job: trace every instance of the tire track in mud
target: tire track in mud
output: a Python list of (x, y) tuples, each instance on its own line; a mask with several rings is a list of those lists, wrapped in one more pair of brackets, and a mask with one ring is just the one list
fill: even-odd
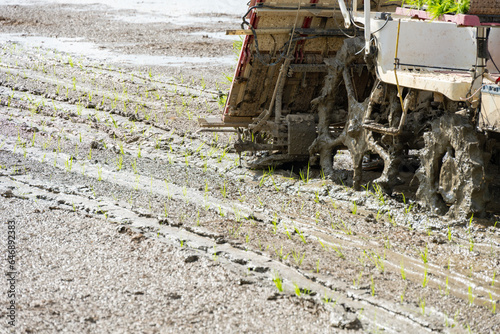
[[(277, 271), (282, 278), (287, 292), (293, 292), (297, 286), (317, 292), (316, 303), (324, 293), (336, 302), (331, 321), (341, 327), (355, 326), (356, 314), (365, 328), (384, 328), (388, 331), (445, 330), (446, 318), (454, 316), (448, 310), (456, 305), (466, 309), (470, 286), (473, 291), (474, 311), (460, 316), (455, 323), (470, 323), (475, 312), (488, 320), (476, 328), (500, 326), (484, 305), (500, 298), (499, 284), (491, 286), (491, 273), (500, 249), (498, 231), (487, 228), (478, 232), (486, 242), (475, 242), (471, 252), (467, 231), (457, 227), (450, 241), (446, 241), (447, 227), (438, 216), (430, 218), (420, 211), (406, 213), (407, 206), (388, 198), (382, 207), (374, 193), (357, 193), (328, 181), (313, 178), (308, 184), (300, 181), (298, 176), (287, 178), (282, 171), (261, 173), (239, 169), (233, 164), (237, 156), (227, 150), (227, 135), (217, 142), (208, 134), (194, 134), (189, 120), (175, 120), (166, 124), (146, 119), (141, 115), (131, 122), (131, 114), (110, 108), (111, 101), (106, 102), (107, 109), (79, 107), (75, 96), (65, 100), (51, 93), (43, 97), (44, 86), (54, 90), (54, 82), (43, 73), (33, 71), (24, 79), (19, 69), (16, 75), (21, 84), (2, 86), (0, 112), (0, 156), (13, 157), (17, 161), (8, 161), (7, 173), (0, 169), (2, 183), (14, 188), (14, 194), (32, 199), (44, 196), (54, 203), (54, 207), (98, 216), (122, 224), (149, 238), (157, 238), (178, 246), (182, 241), (210, 257), (213, 253), (243, 275), (250, 271), (269, 284)], [(390, 296), (399, 290), (390, 288), (401, 274), (402, 262), (407, 276), (403, 288), (412, 291), (412, 301), (399, 302)], [(446, 259), (439, 259), (440, 251), (451, 259), (453, 253), (463, 253), (483, 268), (479, 271), (472, 271), (457, 260), (446, 270)], [(156, 202), (148, 209), (143, 202), (147, 199), (160, 202), (173, 201), (174, 211), (187, 210), (187, 219), (175, 213), (162, 218), (161, 206)], [(314, 260), (306, 259), (302, 267), (291, 260), (291, 250), (297, 250), (298, 254), (312, 254), (327, 263), (315, 272)], [(119, 94), (117, 100), (147, 105), (150, 111), (161, 109), (161, 102), (149, 101), (145, 103), (130, 89), (128, 98)], [(425, 277), (429, 280), (422, 289), (429, 305), (424, 312), (415, 300), (415, 294)], [(163, 99), (173, 99), (169, 116), (175, 116), (175, 104), (183, 105), (182, 94), (194, 92), (180, 90)], [(438, 304), (435, 297), (446, 285), (450, 295), (447, 305)], [(263, 240), (267, 249), (253, 240), (245, 243), (244, 234), (248, 232)], [(142, 86), (134, 91), (146, 91), (152, 83), (129, 81), (125, 85)], [(114, 189), (137, 197), (131, 205), (123, 196), (113, 194)], [(88, 95), (89, 86), (77, 85), (74, 94)], [(204, 214), (202, 227), (195, 226), (196, 212)], [(376, 293), (370, 293), (370, 277), (375, 277)], [(93, 157), (89, 160), (83, 152), (94, 145)], [(422, 253), (429, 246), (428, 261), (422, 261)], [(389, 210), (390, 216), (377, 217), (380, 210)], [(282, 203), (291, 203), (288, 209), (276, 209)], [(29, 167), (47, 175), (31, 174)], [(132, 171), (133, 158), (139, 165), (136, 171)], [(353, 215), (353, 201), (360, 211)], [(183, 129), (175, 131), (177, 122), (182, 123)], [(30, 89), (40, 84), (37, 95)], [(52, 143), (44, 147), (47, 138), (54, 138)], [(123, 157), (123, 169), (116, 164)], [(227, 181), (227, 195), (221, 194)], [(42, 99), (47, 107), (39, 108)], [(74, 153), (76, 143), (81, 152)], [(15, 89), (28, 88), (26, 93)]]

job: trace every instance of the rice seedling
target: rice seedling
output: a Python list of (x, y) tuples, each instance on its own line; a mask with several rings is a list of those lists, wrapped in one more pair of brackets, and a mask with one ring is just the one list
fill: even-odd
[(468, 296), (469, 306), (472, 306), (474, 302), (475, 298), (473, 295), (472, 287), (470, 286), (468, 286)]
[(308, 162), (307, 171), (305, 172), (302, 170), (299, 171), (299, 176), (302, 181), (302, 182), (307, 184), (309, 182), (310, 170), (310, 165)]
[(278, 214), (274, 213), (274, 217), (272, 221), (273, 227), (273, 234), (277, 234), (277, 222), (278, 220), (277, 215)]
[(405, 272), (403, 259), (401, 259), (400, 267), (400, 271), (402, 279), (405, 280), (406, 280), (406, 272)]
[(331, 245), (333, 246), (330, 246), (335, 252), (339, 258), (344, 259), (345, 259), (345, 255), (343, 254), (342, 249), (340, 245), (338, 247)]
[(279, 260), (282, 261), (287, 259), (290, 253), (285, 254), (283, 251), (283, 247), (282, 244), (279, 250), (275, 248), (275, 252), (278, 257)]
[(295, 293), (299, 298), (301, 295), (301, 290), (298, 285), (294, 283), (294, 289)]
[(426, 246), (423, 252), (421, 251), (419, 251), (421, 259), (422, 259), (424, 264), (427, 264), (428, 262), (428, 244), (426, 244)]
[(214, 243), (213, 249), (213, 253), (212, 258), (213, 256), (213, 261), (216, 262), (218, 257), (216, 250), (216, 246)]
[(380, 272), (380, 273), (384, 273), (385, 269), (385, 259), (386, 255), (385, 254), (385, 249), (384, 252), (383, 256), (381, 256), (376, 253), (372, 251), (370, 256), (373, 262), (377, 268)]
[(353, 286), (356, 287), (359, 285), (363, 274), (363, 271), (361, 270), (357, 278), (357, 282), (355, 277), (353, 280)]
[(320, 199), (319, 201), (319, 191), (315, 191), (315, 196), (314, 201), (317, 203), (319, 203)]
[(375, 294), (375, 285), (373, 277), (373, 275), (369, 275), (371, 276), (371, 286), (370, 284), (371, 290), (371, 295), (374, 296)]
[(123, 155), (119, 155), (119, 157), (117, 159), (117, 169), (119, 172), (122, 168), (123, 164)]
[(353, 233), (350, 227), (341, 219), (340, 221), (342, 225), (343, 226), (339, 226), (342, 231), (347, 235), (352, 235)]
[(279, 275), (278, 271), (277, 273), (276, 271), (273, 278), (273, 282), (275, 283), (276, 287), (277, 288), (279, 292), (283, 292), (283, 281)]
[(493, 298), (490, 292), (487, 294), (489, 294), (491, 305), (491, 310), (493, 314), (496, 314), (496, 307), (497, 301), (493, 300)]
[(326, 251), (328, 251), (328, 247), (318, 238), (317, 239), (322, 248)]
[(65, 163), (65, 167), (68, 172), (71, 172), (73, 164), (73, 158), (72, 156), (66, 160)]
[(289, 231), (288, 230), (287, 226), (283, 223), (284, 229), (285, 229), (285, 233), (290, 240), (291, 240), (291, 236)]
[(424, 287), (425, 289), (428, 284), (429, 280), (428, 274), (428, 270), (427, 266), (425, 266), (424, 275), (422, 283), (422, 284), (423, 289)]
[(294, 225), (294, 229), (296, 233), (297, 233), (304, 244), (307, 244), (307, 242), (302, 232), (295, 226)]
[(305, 257), (305, 252), (301, 254), (300, 251), (298, 251), (292, 250), (292, 257), (294, 260), (297, 266), (300, 267)]
[(221, 187), (221, 193), (223, 197), (223, 198), (227, 198), (227, 180), (224, 180), (224, 181)]
[(351, 211), (353, 215), (356, 215), (357, 213), (358, 207), (356, 202), (355, 199), (353, 202), (353, 206)]
[(423, 297), (419, 299), (419, 305), (422, 311), (422, 315), (425, 315), (425, 310), (426, 304), (425, 297)]

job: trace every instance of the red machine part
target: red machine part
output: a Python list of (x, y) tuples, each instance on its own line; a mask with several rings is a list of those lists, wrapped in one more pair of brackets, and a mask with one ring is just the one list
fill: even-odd
[[(304, 59), (304, 54), (302, 46), (305, 44), (305, 40), (303, 40), (298, 42), (296, 47), (295, 54), (295, 63), (302, 63)], [(311, 28), (310, 27), (312, 23), (313, 17), (305, 17), (302, 26), (303, 29)], [(312, 4), (316, 4), (320, 0), (310, 0), (311, 5)], [(305, 37), (307, 35), (301, 35), (301, 37)]]
[[(254, 36), (250, 35), (247, 35), (243, 43), (237, 67), (236, 68), (234, 77), (235, 79), (241, 76), (244, 72), (246, 65), (250, 62), (251, 56), (250, 45), (254, 40)], [(304, 55), (302, 46), (305, 44), (305, 41), (298, 41), (295, 52), (295, 63), (302, 63), (304, 59)], [(252, 10), (249, 15), (250, 17), (249, 22), (251, 26), (255, 29), (257, 28), (259, 19), (256, 14), (254, 10)], [(305, 29), (310, 28), (313, 18), (314, 17), (305, 17), (302, 26)], [(249, 8), (256, 5), (260, 3), (264, 3), (266, 0), (250, 0)], [(229, 100), (223, 113), (227, 115), (229, 111)], [(310, 0), (310, 4), (316, 4), (320, 0)]]

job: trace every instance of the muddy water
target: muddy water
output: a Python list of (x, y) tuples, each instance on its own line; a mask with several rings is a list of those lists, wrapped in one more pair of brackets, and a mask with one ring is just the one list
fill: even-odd
[(215, 14), (222, 15), (241, 16), (247, 8), (247, 1), (243, 0), (220, 0), (216, 1), (210, 0), (193, 0), (185, 1), (163, 0), (138, 1), (134, 0), (75, 0), (71, 1), (65, 0), (4, 0), (2, 4), (9, 5), (34, 5), (41, 6), (49, 4), (72, 5), (89, 5), (105, 7), (115, 10), (122, 10), (133, 11), (139, 15), (144, 14), (155, 17), (158, 16), (179, 18), (183, 22), (187, 17), (198, 16), (205, 14)]
[[(74, 1), (54, 0), (28, 0), (22, 1), (6, 0), (3, 4), (7, 5), (36, 6), (58, 5), (66, 7), (74, 11), (103, 11), (114, 20), (143, 25), (154, 24), (168, 24), (185, 27), (185, 34), (202, 40), (211, 39), (232, 41), (239, 40), (239, 36), (226, 36), (224, 28), (218, 29), (221, 25), (237, 27), (240, 21), (240, 17), (247, 7), (245, 1), (218, 1), (198, 0), (186, 2), (162, 1), (158, 0), (144, 2), (130, 1), (104, 1), (82, 0)], [(205, 56), (189, 56), (179, 53), (175, 55), (164, 56), (160, 55), (149, 55), (145, 53), (125, 54), (116, 50), (108, 50), (97, 43), (93, 43), (82, 37), (78, 38), (51, 37), (35, 34), (0, 34), (0, 42), (12, 41), (32, 47), (40, 47), (62, 51), (78, 56), (90, 57), (94, 59), (116, 63), (150, 66), (160, 66), (177, 67), (183, 65), (198, 67), (206, 67), (215, 65), (228, 66), (234, 66), (235, 60), (233, 55), (215, 57)], [(189, 32), (194, 28), (195, 32)]]
[[(170, 331), (189, 321), (189, 326), (207, 324), (200, 332), (240, 331), (247, 332), (367, 332), (408, 333), (465, 331), (469, 325), (475, 333), (500, 332), (499, 317), (492, 310), (500, 296), (498, 279), (500, 234), (492, 221), (454, 221), (434, 215), (399, 199), (367, 191), (357, 192), (341, 184), (323, 178), (313, 169), (307, 182), (300, 179), (298, 165), (294, 170), (252, 171), (240, 167), (237, 155), (231, 149), (231, 136), (199, 133), (196, 118), (218, 113), (218, 102), (209, 91), (219, 90), (221, 71), (207, 72), (196, 62), (185, 66), (116, 66), (112, 59), (99, 59), (99, 50), (124, 55), (145, 54), (149, 56), (221, 57), (232, 55), (231, 42), (210, 36), (204, 39), (200, 32), (221, 33), (207, 25), (178, 29), (178, 25), (136, 23), (129, 27), (113, 17), (138, 15), (101, 5), (77, 8), (72, 6), (38, 7), (33, 0), (31, 8), (7, 8), (2, 15), (15, 24), (3, 24), (3, 30), (18, 37), (17, 44), (3, 39), (0, 47), (0, 217), (15, 214), (21, 217), (40, 215), (57, 219), (57, 225), (33, 229), (27, 223), (22, 230), (44, 238), (49, 245), (36, 248), (41, 257), (24, 254), (33, 262), (28, 277), (38, 277), (27, 284), (21, 330), (44, 332), (48, 323), (70, 331), (69, 323), (80, 326), (72, 332), (108, 332), (118, 330), (150, 333)], [(89, 231), (101, 238), (102, 230), (84, 223), (91, 220), (124, 237), (119, 250), (107, 239), (101, 242), (109, 247), (101, 255), (113, 260), (104, 273), (120, 283), (105, 281), (99, 297), (88, 291), (88, 270), (74, 264), (75, 256), (64, 259), (64, 268), (48, 266), (43, 260), (60, 254), (52, 244), (78, 245)], [(122, 305), (139, 309), (148, 304), (148, 315), (160, 313), (158, 328), (150, 317), (123, 316)], [(96, 56), (74, 58), (71, 47), (90, 42), (98, 47)], [(176, 268), (153, 270), (146, 261), (147, 249), (156, 249), (153, 262), (174, 261)], [(124, 276), (117, 263), (130, 257), (132, 267), (141, 269), (134, 277)], [(154, 291), (127, 287), (127, 279), (143, 286), (173, 289), (165, 296)], [(180, 271), (184, 277), (201, 277), (193, 283), (184, 285), (172, 278)], [(63, 40), (60, 50), (54, 53), (44, 44), (51, 39)], [(186, 256), (186, 261), (160, 249), (162, 243)], [(106, 316), (88, 315), (85, 311), (96, 306), (106, 309)], [(68, 32), (67, 15), (75, 16), (75, 33)], [(95, 252), (85, 250), (77, 262), (90, 261)], [(173, 40), (168, 49), (154, 49), (164, 40)], [(241, 296), (254, 300), (246, 312)], [(95, 35), (88, 34), (87, 20), (93, 20)], [(136, 49), (120, 49), (120, 46), (144, 42)], [(59, 224), (67, 238), (47, 232), (57, 230)], [(279, 293), (276, 278), (281, 278), (284, 290)], [(226, 289), (210, 289), (222, 280)], [(60, 284), (74, 295), (57, 290)], [(35, 35), (45, 38), (30, 45)], [(147, 41), (148, 34), (162, 37)], [(169, 313), (179, 317), (170, 323)], [(261, 315), (276, 315), (277, 321), (268, 318)], [(176, 76), (175, 80), (162, 80), (166, 76)], [(28, 249), (34, 237), (25, 240)], [(221, 274), (221, 267), (232, 274)]]

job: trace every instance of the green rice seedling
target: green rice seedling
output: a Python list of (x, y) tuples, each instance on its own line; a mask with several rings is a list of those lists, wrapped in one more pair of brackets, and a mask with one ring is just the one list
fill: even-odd
[(357, 282), (355, 277), (353, 280), (353, 286), (356, 287), (359, 285), (363, 274), (363, 271), (361, 270), (357, 278)]
[(117, 169), (119, 172), (122, 168), (123, 164), (123, 155), (119, 155), (119, 157), (117, 159)]
[(277, 215), (278, 214), (274, 213), (274, 217), (272, 221), (273, 227), (273, 234), (277, 234), (277, 222), (278, 220)]
[(403, 198), (403, 202), (405, 206), (404, 211), (405, 215), (409, 214), (413, 208), (414, 204), (415, 203), (407, 203), (406, 198), (403, 192), (402, 194)]
[(404, 302), (404, 298), (407, 286), (406, 284), (405, 286), (401, 294), (400, 295), (400, 299), (402, 304)]
[(285, 233), (290, 240), (291, 240), (291, 236), (286, 225), (283, 223), (283, 225), (285, 229)]
[(221, 195), (222, 193), (223, 198), (227, 198), (227, 180), (224, 180), (224, 181), (221, 188)]
[(401, 276), (403, 280), (406, 280), (406, 272), (405, 272), (403, 259), (401, 259), (400, 270)]
[(121, 155), (125, 155), (124, 150), (124, 146), (122, 141), (119, 141), (118, 143)]
[(109, 115), (112, 121), (113, 126), (114, 126), (117, 130), (118, 126), (116, 121), (111, 114)]
[(328, 251), (328, 247), (318, 238), (317, 239), (322, 248), (326, 251)]
[(298, 285), (294, 283), (294, 289), (295, 293), (299, 298), (301, 295), (301, 290)]
[(341, 227), (340, 225), (340, 229), (347, 235), (352, 235), (353, 233), (350, 227), (341, 219), (340, 221), (342, 225)]
[(98, 166), (98, 181), (102, 181), (102, 167), (100, 166)]
[(426, 304), (425, 297), (421, 297), (419, 301), (419, 305), (422, 311), (422, 315), (425, 315), (425, 308)]
[(374, 280), (372, 275), (370, 275), (371, 277), (371, 295), (374, 296), (375, 294), (375, 285)]
[(303, 232), (302, 232), (295, 226), (294, 225), (294, 229), (296, 233), (297, 233), (304, 244), (308, 243), (307, 242), (303, 234)]
[(132, 163), (131, 164), (132, 168), (134, 172), (134, 174), (137, 174), (138, 173), (137, 168), (137, 159), (134, 159)]
[(496, 269), (493, 273), (492, 281), (491, 283), (491, 287), (494, 287), (496, 278), (496, 274), (497, 272)]
[(469, 251), (472, 252), (473, 252), (474, 246), (474, 239), (471, 234), (470, 236), (469, 234)]
[(373, 184), (373, 186), (372, 186), (375, 192), (373, 196), (378, 200), (380, 206), (386, 205), (385, 204), (385, 200), (384, 193), (381, 186), (378, 184)]
[(468, 297), (469, 305), (472, 306), (474, 302), (475, 298), (473, 295), (472, 287), (470, 286), (468, 286)]
[(318, 211), (316, 211), (315, 216), (315, 223), (318, 224), (319, 224), (320, 218), (320, 212)]
[(310, 168), (310, 164), (308, 163), (307, 171), (305, 172), (301, 170), (299, 172), (299, 176), (302, 181), (307, 184), (309, 182)]
[(239, 238), (240, 234), (241, 226), (242, 228), (243, 223), (238, 224), (240, 225), (236, 224), (229, 228), (229, 235), (235, 238)]
[(316, 273), (320, 273), (319, 272), (320, 259), (318, 259), (316, 263)]
[(449, 278), (447, 275), (445, 282), (445, 295), (448, 296), (449, 294), (450, 289), (449, 288)]
[(358, 208), (357, 205), (356, 201), (353, 201), (353, 206), (352, 211), (351, 211), (353, 215), (356, 215), (357, 213)]
[(218, 163), (221, 163), (222, 161), (226, 156), (228, 152), (228, 149), (223, 149), (222, 153), (217, 160)]
[(279, 275), (278, 271), (277, 273), (276, 271), (273, 278), (273, 282), (275, 283), (276, 287), (277, 288), (279, 292), (283, 292), (283, 281)]
[(428, 274), (428, 270), (427, 266), (425, 266), (424, 275), (422, 283), (422, 284), (423, 289), (424, 287), (425, 289), (428, 284), (429, 280)]
[(213, 253), (212, 258), (213, 256), (213, 261), (216, 262), (218, 257), (216, 250), (216, 246), (214, 243), (213, 249)]
[(492, 294), (489, 291), (489, 295), (491, 304), (491, 310), (493, 314), (496, 314), (496, 307), (497, 301), (493, 300)]
[(359, 257), (358, 260), (364, 268), (365, 264), (365, 258), (367, 258), (368, 257), (366, 253), (366, 250), (363, 250), (362, 254), (363, 255)]
[(333, 246), (330, 246), (336, 253), (339, 258), (344, 259), (345, 259), (345, 255), (343, 254), (342, 249), (340, 245), (338, 247), (331, 245)]
[(290, 253), (285, 254), (283, 251), (283, 246), (281, 245), (280, 249), (275, 249), (275, 252), (278, 257), (280, 261), (286, 260), (288, 257)]
[(219, 204), (219, 214), (221, 217), (225, 217), (226, 215), (223, 210), (221, 206)]
[(294, 260), (297, 266), (300, 267), (305, 257), (305, 252), (301, 254), (300, 251), (298, 251), (292, 250), (292, 257)]
[(426, 244), (426, 246), (423, 252), (419, 250), (420, 256), (422, 259), (424, 264), (427, 264), (428, 262), (428, 244)]
[(371, 252), (371, 257), (378, 270), (382, 273), (384, 273), (385, 269), (385, 259), (386, 255), (385, 254), (385, 249), (384, 252), (383, 257), (374, 252)]

